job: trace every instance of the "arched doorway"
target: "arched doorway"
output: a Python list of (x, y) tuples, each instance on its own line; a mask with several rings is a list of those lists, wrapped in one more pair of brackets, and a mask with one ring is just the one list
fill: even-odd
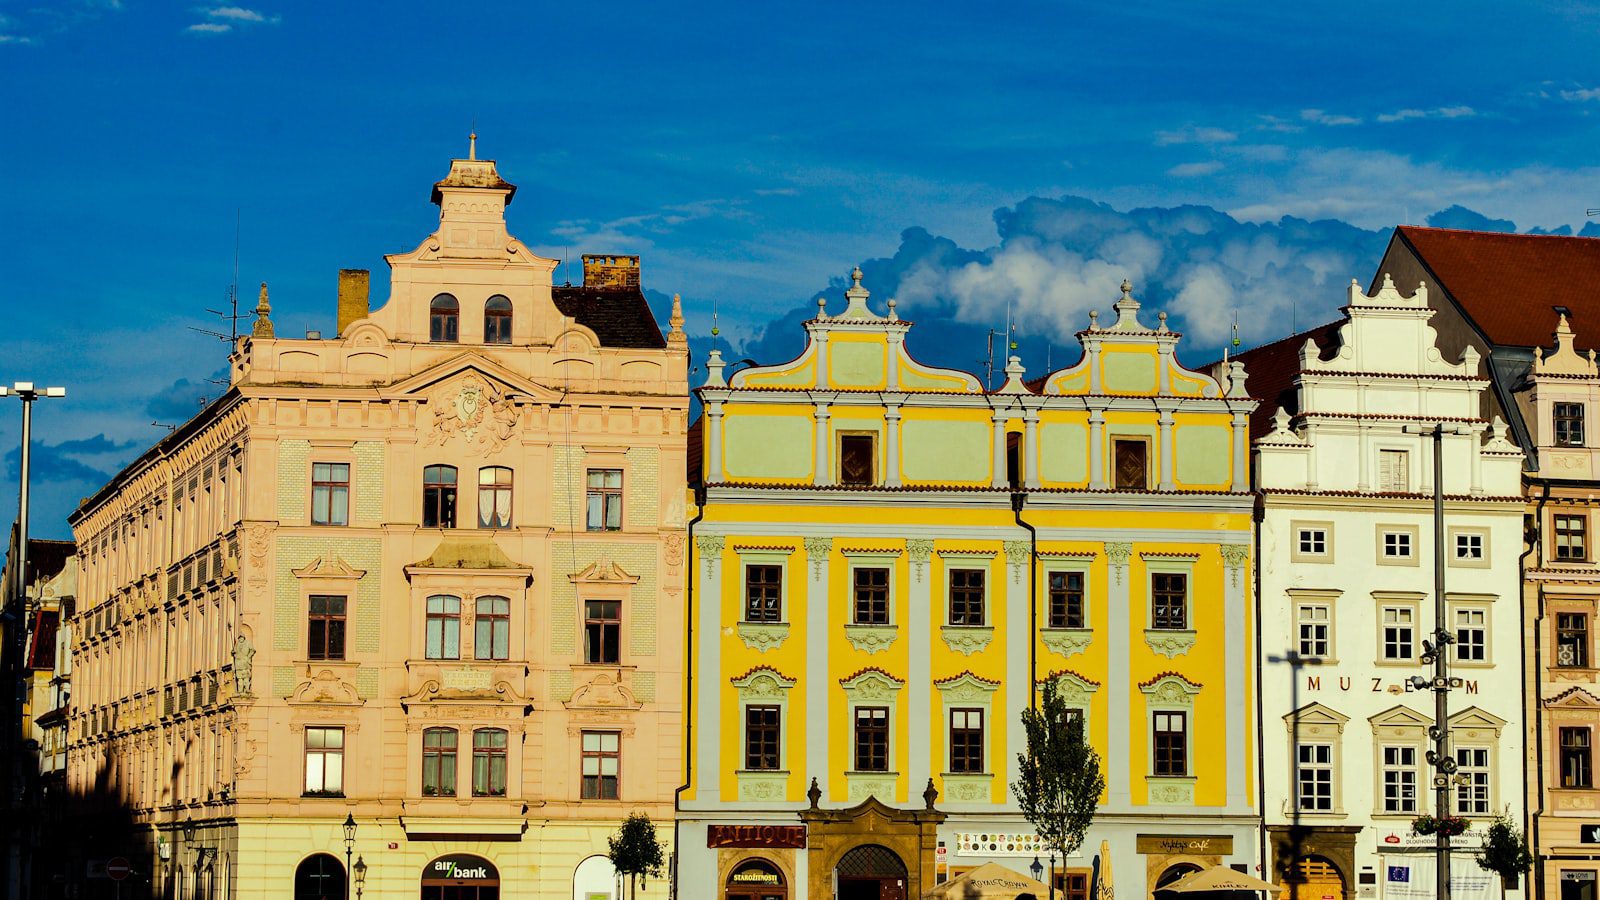
[(318, 853), (303, 859), (294, 873), (294, 900), (345, 900), (345, 874), (342, 862), (330, 854)]
[(1165, 889), (1185, 876), (1202, 870), (1200, 866), (1190, 863), (1177, 863), (1165, 869), (1157, 879), (1154, 890), (1157, 900), (1168, 900), (1184, 896)]
[(838, 900), (907, 900), (907, 871), (904, 863), (897, 854), (882, 845), (869, 844), (856, 847), (844, 854), (836, 868), (838, 887)]
[(1328, 859), (1318, 856), (1305, 856), (1285, 875), (1280, 896), (1283, 900), (1341, 900), (1346, 895), (1343, 878), (1337, 867)]
[(499, 900), (500, 892), (497, 868), (486, 859), (470, 854), (450, 854), (436, 859), (425, 867), (421, 881), (421, 900)]
[(737, 865), (729, 875), (725, 891), (725, 900), (788, 900), (788, 890), (781, 869), (763, 859), (749, 859)]
[(608, 857), (596, 855), (585, 859), (575, 868), (573, 900), (618, 900), (619, 896), (617, 875), (613, 866)]

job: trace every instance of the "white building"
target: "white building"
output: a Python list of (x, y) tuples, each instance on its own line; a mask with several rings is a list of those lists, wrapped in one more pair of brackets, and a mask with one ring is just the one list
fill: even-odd
[[(1506, 810), (1522, 819), (1523, 735), (1519, 555), (1521, 551), (1520, 453), (1481, 412), (1486, 387), (1477, 352), (1469, 348), (1457, 363), (1442, 359), (1424, 289), (1404, 297), (1388, 279), (1373, 297), (1352, 284), (1346, 320), (1245, 353), (1252, 395), (1265, 397), (1255, 433), (1257, 476), (1264, 500), (1259, 539), (1264, 811), (1275, 880), (1302, 880), (1301, 897), (1433, 897), (1432, 839), (1410, 834), (1414, 816), (1435, 813), (1434, 769), (1429, 763), (1435, 694), (1411, 687), (1410, 678), (1434, 674), (1422, 661), (1438, 627), (1451, 632), (1449, 671), (1463, 681), (1449, 696), (1451, 751), (1459, 769), (1451, 788), (1453, 812), (1473, 819), (1473, 827), (1452, 846), (1476, 847), (1491, 816)], [(1443, 437), (1447, 620), (1435, 622), (1432, 437), (1406, 430), (1441, 422), (1454, 432)], [(1463, 852), (1453, 855), (1453, 897), (1498, 896), (1499, 884)]]

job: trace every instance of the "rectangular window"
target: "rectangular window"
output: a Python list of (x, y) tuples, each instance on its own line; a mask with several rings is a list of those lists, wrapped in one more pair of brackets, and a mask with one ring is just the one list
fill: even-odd
[(478, 528), (510, 528), (512, 519), (513, 473), (509, 467), (487, 467), (480, 469), (478, 495)]
[(975, 774), (984, 772), (984, 714), (982, 709), (951, 709), (950, 714), (950, 771), (954, 774)]
[(1484, 558), (1484, 534), (1477, 532), (1457, 532), (1454, 536), (1454, 559), (1465, 562), (1481, 562)]
[(1413, 746), (1386, 746), (1381, 749), (1382, 766), (1381, 773), (1382, 795), (1383, 812), (1403, 814), (1417, 812), (1417, 752)]
[(1315, 556), (1322, 556), (1327, 554), (1327, 530), (1322, 528), (1300, 528), (1297, 534), (1297, 551), (1300, 555)]
[(347, 525), (349, 501), (349, 463), (313, 463), (311, 523), (315, 525)]
[(1379, 450), (1379, 491), (1409, 493), (1409, 452), (1404, 450)]
[(854, 623), (864, 625), (889, 625), (889, 589), (890, 569), (882, 567), (858, 567), (853, 570), (854, 612)]
[(457, 470), (452, 466), (432, 465), (424, 468), (423, 503), (422, 523), (424, 527), (454, 528), (456, 518)]
[(473, 732), (473, 777), (472, 792), (474, 796), (505, 796), (507, 792), (507, 731), (500, 729), (479, 729)]
[(1455, 754), (1457, 764), (1456, 783), (1456, 811), (1462, 815), (1486, 815), (1490, 814), (1490, 750), (1484, 747), (1456, 747)]
[(1178, 777), (1187, 776), (1187, 714), (1183, 712), (1159, 711), (1153, 713), (1152, 722), (1153, 775), (1159, 777)]
[(869, 486), (875, 484), (875, 436), (868, 434), (844, 434), (839, 436), (839, 459), (840, 483), (849, 486)]
[(1586, 534), (1587, 516), (1580, 514), (1558, 514), (1554, 516), (1555, 536), (1555, 556), (1558, 561), (1587, 561), (1587, 548)]
[(745, 769), (750, 770), (778, 770), (780, 766), (780, 708), (776, 706), (747, 706), (745, 710), (746, 730), (746, 748)]
[(1582, 403), (1554, 403), (1553, 416), (1556, 446), (1579, 447), (1584, 446), (1584, 409)]
[(1152, 603), (1151, 629), (1183, 630), (1187, 628), (1187, 574), (1158, 572), (1151, 575)]
[(1118, 490), (1145, 490), (1148, 486), (1148, 444), (1142, 440), (1119, 440), (1114, 440), (1114, 487)]
[(496, 596), (483, 596), (475, 600), (474, 635), (474, 657), (481, 660), (507, 660), (509, 656), (509, 644), (510, 626), (509, 617), (510, 603), (508, 598)]
[(582, 784), (581, 789), (581, 799), (615, 800), (619, 798), (620, 737), (617, 732), (587, 732), (582, 732), (581, 763)]
[(343, 787), (344, 728), (340, 727), (306, 727), (305, 732), (305, 791), (306, 795), (343, 796)]
[(889, 712), (886, 707), (858, 707), (855, 712), (855, 770), (863, 772), (888, 772)]
[(1329, 606), (1322, 604), (1299, 604), (1297, 610), (1298, 652), (1302, 658), (1327, 659), (1331, 656), (1330, 627), (1331, 610)]
[(1385, 559), (1411, 559), (1413, 555), (1413, 545), (1411, 533), (1406, 531), (1387, 531), (1382, 533), (1382, 554)]
[(1587, 789), (1593, 787), (1592, 766), (1591, 731), (1586, 727), (1564, 727), (1559, 729), (1559, 741), (1561, 784), (1562, 788), (1576, 788)]
[(621, 531), (623, 498), (622, 491), (622, 469), (590, 469), (587, 473), (587, 500), (586, 530), (591, 531)]
[(781, 606), (783, 567), (778, 565), (746, 565), (745, 570), (745, 622), (782, 622)]
[(1558, 613), (1556, 619), (1557, 628), (1556, 663), (1557, 667), (1578, 668), (1587, 668), (1589, 663), (1589, 638), (1588, 615), (1584, 613)]
[(1482, 608), (1459, 608), (1454, 611), (1456, 644), (1455, 654), (1457, 662), (1485, 662), (1487, 658), (1487, 611)]
[(985, 569), (950, 569), (949, 574), (949, 624), (953, 626), (981, 626), (985, 624)]
[(620, 663), (620, 601), (610, 600), (586, 600), (585, 605), (585, 661), (590, 664), (614, 665)]
[(347, 598), (343, 596), (313, 595), (309, 598), (308, 642), (308, 660), (345, 660), (345, 645)]
[(422, 792), (424, 796), (456, 796), (457, 747), (458, 736), (454, 728), (430, 728), (423, 731), (423, 755)]
[(1300, 810), (1314, 812), (1331, 812), (1333, 808), (1333, 746), (1326, 744), (1298, 744), (1298, 764), (1296, 773), (1298, 802)]
[(426, 658), (431, 659), (460, 659), (460, 599), (452, 596), (438, 595), (427, 598), (425, 637), (426, 641)]
[(1415, 610), (1407, 606), (1386, 606), (1381, 609), (1382, 628), (1381, 632), (1382, 644), (1381, 658), (1390, 661), (1408, 661), (1414, 660)]
[(1085, 628), (1083, 572), (1050, 572), (1048, 584), (1048, 619), (1050, 628)]

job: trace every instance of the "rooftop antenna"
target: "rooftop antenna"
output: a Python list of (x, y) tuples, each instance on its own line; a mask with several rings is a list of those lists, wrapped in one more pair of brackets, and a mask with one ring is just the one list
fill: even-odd
[(991, 328), (987, 331), (986, 342), (986, 357), (982, 360), (985, 367), (985, 390), (992, 390), (994, 363), (994, 338), (999, 332)]
[(1239, 336), (1239, 327), (1238, 323), (1237, 310), (1233, 312), (1233, 322), (1231, 328), (1231, 339), (1228, 346), (1225, 345), (1223, 359), (1224, 363), (1228, 362), (1229, 356), (1230, 348), (1236, 350), (1241, 344), (1241, 340)]
[(192, 326), (187, 326), (192, 330), (208, 335), (229, 343), (231, 349), (237, 341), (238, 333), (237, 324), (241, 316), (238, 310), (237, 291), (240, 253), (240, 230), (242, 211), (236, 208), (236, 226), (232, 281), (226, 292), (227, 311), (206, 308), (206, 312), (228, 323), (229, 332), (225, 335), (221, 332)]
[(712, 326), (711, 330), (712, 342), (712, 349), (716, 349), (717, 336), (721, 333), (718, 324), (718, 300), (714, 298), (713, 301)]

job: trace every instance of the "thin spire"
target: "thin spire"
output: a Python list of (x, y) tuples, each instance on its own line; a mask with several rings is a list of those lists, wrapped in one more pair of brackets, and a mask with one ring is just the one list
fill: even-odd
[(473, 127), (469, 135), (469, 160), (476, 160), (476, 143), (475, 118)]
[(687, 343), (687, 337), (683, 330), (684, 318), (680, 294), (674, 293), (672, 302), (671, 313), (669, 319), (669, 332), (667, 338), (669, 344), (676, 345)]
[(273, 325), (270, 319), (270, 307), (267, 283), (262, 281), (259, 292), (258, 303), (255, 309), (256, 320), (253, 325), (252, 332), (253, 337), (270, 338), (275, 337)]

